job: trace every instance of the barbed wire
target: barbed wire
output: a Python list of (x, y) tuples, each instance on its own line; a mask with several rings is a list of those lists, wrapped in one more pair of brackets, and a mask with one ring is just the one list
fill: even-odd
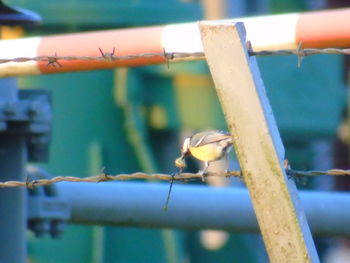
[[(44, 179), (39, 179), (31, 180), (28, 176), (27, 181), (10, 181), (0, 182), (0, 188), (23, 187), (29, 188), (33, 188), (39, 186), (45, 186), (61, 182), (88, 182), (95, 183), (111, 181), (120, 181), (142, 179), (148, 180), (169, 181), (173, 180), (176, 181), (183, 181), (202, 180), (202, 175), (199, 173), (191, 173), (169, 174), (159, 173), (149, 174), (141, 172), (138, 172), (130, 174), (125, 174), (111, 175), (104, 173), (95, 176), (85, 177), (83, 178), (71, 176), (57, 176), (52, 178)], [(322, 175), (337, 176), (350, 176), (350, 170), (338, 169), (334, 169), (322, 171), (314, 170), (316, 171), (302, 171), (287, 169), (286, 172), (289, 178), (302, 177), (318, 176)], [(234, 177), (242, 178), (242, 172), (237, 170), (238, 171), (230, 171), (226, 173), (209, 173), (205, 175), (207, 177), (212, 176), (229, 178)]]
[(329, 170), (322, 171), (320, 170), (300, 171), (296, 170), (286, 170), (287, 174), (291, 177), (300, 177), (306, 176), (304, 177), (315, 176), (327, 175), (330, 176), (350, 176), (350, 170), (346, 169), (331, 169)]
[[(12, 181), (0, 182), (0, 188), (19, 187), (25, 187), (32, 188), (36, 186), (44, 186), (60, 182), (95, 182), (133, 180), (137, 179), (156, 180), (166, 180), (183, 181), (197, 179), (202, 181), (202, 175), (198, 173), (184, 173), (173, 175), (157, 173), (153, 174), (149, 174), (140, 172), (129, 174), (110, 175), (103, 173), (99, 175), (82, 178), (70, 176), (58, 176), (48, 179), (27, 180), (26, 182), (18, 181)], [(115, 47), (112, 53), (105, 53), (99, 48), (101, 56), (58, 56), (56, 51), (54, 56), (21, 57), (9, 59), (0, 59), (0, 64), (12, 62), (42, 61), (47, 62), (47, 66), (62, 67), (59, 61), (106, 61), (129, 60), (141, 58), (146, 58), (161, 57), (166, 59), (167, 63), (172, 60), (176, 59), (193, 57), (198, 58), (205, 58), (204, 52), (174, 52), (168, 53), (163, 50), (163, 53), (149, 53), (133, 54), (122, 56), (115, 55)], [(322, 49), (310, 48), (302, 49), (300, 44), (296, 50), (286, 49), (272, 51), (268, 50), (255, 52), (250, 49), (248, 52), (251, 56), (289, 55), (298, 55), (298, 65), (300, 65), (301, 59), (307, 56), (319, 54), (337, 54), (350, 55), (350, 48), (346, 49), (334, 48), (326, 48)], [(290, 169), (285, 171), (289, 177), (326, 175), (337, 176), (346, 176), (350, 175), (350, 170), (337, 169), (333, 169), (325, 171), (298, 171)], [(241, 171), (229, 171), (231, 172), (218, 174), (212, 173), (207, 174), (206, 176), (237, 177), (242, 177)]]
[[(59, 61), (106, 61), (110, 62), (115, 61), (129, 60), (145, 58), (153, 58), (157, 57), (166, 59), (167, 63), (172, 60), (178, 59), (191, 58), (204, 59), (206, 55), (202, 52), (173, 52), (153, 53), (130, 54), (130, 55), (119, 56), (115, 54), (115, 47), (112, 53), (105, 53), (99, 48), (101, 56), (59, 56), (56, 51), (54, 56), (49, 56), (25, 57), (20, 57), (8, 59), (0, 58), (0, 64), (12, 62), (21, 62), (36, 61), (47, 62), (47, 66), (62, 67)], [(272, 51), (269, 50), (257, 51), (248, 50), (249, 55), (254, 56), (288, 55), (294, 55), (298, 56), (299, 60), (307, 56), (319, 54), (335, 54), (350, 55), (350, 48), (343, 49), (339, 48), (326, 48), (322, 49), (312, 48), (307, 48), (303, 49), (299, 47), (298, 49), (284, 49)]]
[(292, 50), (291, 49), (271, 51), (267, 50), (268, 51), (260, 51), (256, 52), (252, 51), (249, 51), (249, 54), (255, 56), (260, 56), (281, 55), (296, 55), (300, 57), (304, 57), (312, 55), (323, 54), (335, 54), (350, 55), (350, 48), (343, 49), (337, 48), (327, 48), (321, 49), (313, 48), (309, 48), (301, 49), (303, 48), (300, 48)]
[[(149, 174), (141, 172), (137, 172), (130, 174), (125, 174), (111, 175), (104, 173), (95, 176), (85, 177), (83, 178), (71, 176), (57, 176), (52, 178), (44, 179), (40, 179), (32, 180), (28, 177), (26, 182), (20, 181), (12, 181), (0, 182), (0, 188), (11, 187), (25, 187), (32, 188), (38, 186), (44, 186), (56, 183), (63, 182), (91, 182), (95, 183), (111, 181), (120, 181), (142, 179), (148, 180), (169, 181), (173, 179), (175, 181), (184, 181), (196, 179), (202, 179), (202, 175), (199, 173), (195, 173), (167, 174), (159, 173)], [(231, 171), (227, 173), (209, 173), (205, 176), (237, 177), (241, 175), (241, 171)]]

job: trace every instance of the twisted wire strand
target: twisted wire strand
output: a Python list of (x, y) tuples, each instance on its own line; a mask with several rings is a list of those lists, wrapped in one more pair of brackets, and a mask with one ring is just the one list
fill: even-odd
[[(167, 174), (159, 173), (149, 174), (141, 172), (135, 172), (137, 173), (127, 174), (110, 175), (103, 173), (95, 176), (85, 177), (83, 178), (71, 176), (58, 176), (48, 179), (44, 179), (30, 180), (30, 177), (26, 182), (20, 181), (12, 181), (0, 182), (0, 188), (23, 187), (31, 188), (39, 186), (45, 186), (61, 182), (91, 182), (96, 183), (110, 181), (120, 181), (140, 179), (152, 180), (165, 181), (170, 181), (173, 177), (174, 181), (182, 181), (201, 180), (202, 178), (201, 174), (197, 173), (184, 173), (172, 175), (173, 174)], [(350, 176), (350, 170), (338, 169), (334, 169), (323, 171), (304, 171), (290, 170), (286, 170), (286, 172), (289, 177), (318, 176), (322, 175), (337, 176)], [(227, 173), (209, 173), (205, 176), (234, 177), (242, 177), (241, 171), (231, 171)]]
[[(174, 176), (174, 181), (185, 181), (195, 179), (201, 180), (201, 175), (194, 173), (184, 173), (172, 175), (159, 173), (149, 174), (141, 172), (135, 172), (137, 173), (127, 174), (110, 175), (103, 173), (95, 176), (85, 177), (83, 178), (71, 176), (58, 176), (51, 178), (47, 179), (43, 179), (31, 180), (28, 177), (26, 182), (20, 181), (12, 181), (0, 182), (0, 188), (11, 187), (25, 187), (32, 188), (38, 186), (43, 186), (50, 185), (55, 183), (64, 182), (92, 182), (96, 183), (110, 181), (120, 181), (140, 179), (153, 180), (170, 181)], [(232, 171), (228, 173), (212, 173), (206, 176), (223, 176), (227, 177), (236, 176), (240, 176), (240, 171)]]
[[(164, 52), (162, 53), (149, 53), (133, 54), (122, 56), (106, 53), (100, 56), (59, 56), (55, 54), (54, 56), (21, 57), (6, 59), (0, 58), (0, 64), (11, 62), (16, 62), (39, 61), (48, 62), (48, 65), (51, 65), (59, 61), (72, 61), (76, 60), (83, 61), (109, 61), (109, 62), (121, 60), (129, 60), (145, 58), (161, 57), (165, 58), (170, 61), (175, 59), (184, 58), (189, 58), (191, 57), (201, 59), (205, 58), (204, 52), (172, 52), (168, 53)], [(260, 56), (283, 55), (296, 55), (299, 57), (304, 57), (312, 55), (321, 54), (335, 54), (350, 55), (350, 49), (330, 48), (319, 49), (313, 48), (307, 48), (303, 49), (300, 48), (296, 49), (285, 49), (272, 51), (268, 50), (262, 51), (247, 51), (252, 56)]]

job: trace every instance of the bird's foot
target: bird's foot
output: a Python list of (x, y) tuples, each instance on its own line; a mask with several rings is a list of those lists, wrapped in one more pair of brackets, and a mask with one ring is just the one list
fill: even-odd
[(199, 170), (198, 173), (201, 177), (203, 183), (204, 181), (205, 183), (205, 177), (208, 173), (204, 170), (205, 171)]

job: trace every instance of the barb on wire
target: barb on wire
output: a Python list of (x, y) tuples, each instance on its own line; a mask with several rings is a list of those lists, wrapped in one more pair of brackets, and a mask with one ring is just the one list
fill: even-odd
[(25, 187), (29, 189), (33, 189), (34, 187), (34, 181), (36, 180), (31, 180), (28, 175), (26, 178)]
[(57, 64), (60, 68), (61, 67), (63, 66), (58, 62), (57, 53), (58, 52), (55, 52), (55, 56), (50, 57), (50, 56), (47, 57), (48, 61), (47, 65), (45, 66), (48, 66), (53, 65), (51, 66), (56, 67)]
[[(10, 59), (0, 59), (0, 64), (11, 62), (43, 61), (48, 63), (47, 66), (51, 65), (55, 67), (58, 66), (63, 67), (57, 60), (64, 61), (71, 61), (75, 60), (82, 61), (107, 61), (126, 60), (130, 60), (142, 58), (165, 57), (167, 63), (172, 60), (189, 58), (202, 59), (206, 58), (203, 52), (165, 52), (164, 49), (162, 53), (149, 53), (133, 54), (121, 56), (114, 55), (115, 49), (114, 47), (112, 53), (105, 53), (99, 48), (101, 56), (57, 56), (56, 52), (54, 56), (23, 57), (14, 58)], [(288, 55), (297, 55), (299, 59), (299, 64), (301, 63), (301, 59), (307, 56), (319, 54), (337, 54), (350, 55), (350, 48), (346, 49), (332, 48), (316, 49), (318, 48), (308, 48), (302, 49), (300, 45), (300, 48), (293, 50), (289, 49), (285, 49), (272, 51), (268, 50), (262, 51), (258, 51), (248, 50), (249, 55), (254, 56)]]
[(300, 41), (298, 45), (297, 52), (298, 61), (297, 65), (299, 69), (301, 67), (301, 63), (304, 57), (304, 53), (302, 49), (302, 41)]
[(169, 57), (168, 53), (166, 53), (164, 46), (163, 48), (163, 55), (166, 60), (167, 69), (169, 70), (170, 69), (169, 60), (169, 59), (173, 59), (172, 55), (171, 53)]
[[(110, 181), (120, 181), (140, 179), (154, 180), (169, 181), (182, 181), (201, 180), (202, 178), (200, 173), (178, 173), (174, 175), (164, 174), (160, 173), (150, 174), (139, 172), (128, 174), (109, 175), (102, 171), (101, 174), (95, 176), (85, 177), (84, 178), (69, 176), (58, 176), (48, 179), (41, 179), (31, 180), (28, 177), (26, 181), (12, 181), (0, 182), (0, 188), (20, 187), (33, 188), (39, 186), (43, 186), (50, 185), (55, 183), (64, 182), (92, 182), (96, 183)], [(338, 169), (334, 169), (323, 171), (302, 171), (287, 169), (286, 172), (290, 178), (315, 176), (325, 175), (334, 176), (350, 176), (350, 170)], [(205, 176), (233, 177), (241, 178), (241, 171), (230, 171), (226, 173), (209, 173)]]
[(104, 59), (104, 60), (109, 61), (114, 61), (115, 59), (115, 47), (113, 47), (112, 53), (104, 53), (101, 48), (98, 48), (101, 54)]

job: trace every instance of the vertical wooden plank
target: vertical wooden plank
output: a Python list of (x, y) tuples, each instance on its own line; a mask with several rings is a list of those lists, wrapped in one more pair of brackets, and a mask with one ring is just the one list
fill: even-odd
[(258, 67), (255, 58), (248, 55), (246, 48), (244, 27), (242, 23), (220, 23), (200, 22), (199, 26), (206, 58), (210, 69), (229, 129), (234, 139), (234, 147), (240, 163), (246, 185), (249, 191), (267, 251), (271, 262), (319, 262), (318, 257), (310, 231), (293, 182), (287, 179), (283, 165), (284, 157), (284, 150), (271, 108), (268, 101)]

